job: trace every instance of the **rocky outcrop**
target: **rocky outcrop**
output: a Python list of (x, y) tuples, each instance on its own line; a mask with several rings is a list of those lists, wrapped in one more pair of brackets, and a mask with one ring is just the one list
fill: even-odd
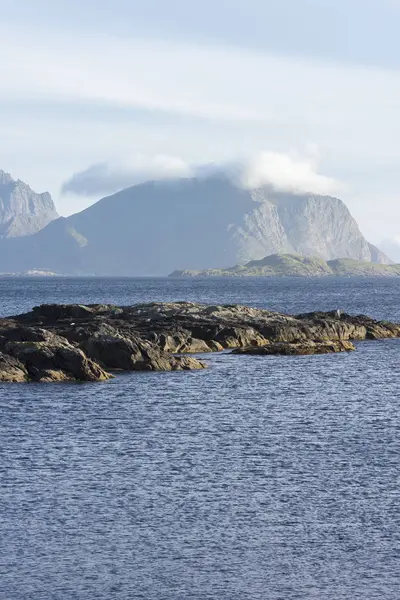
[(15, 180), (8, 174), (0, 170), (0, 238), (11, 238), (35, 234), (42, 229), (52, 221), (58, 217), (54, 203), (49, 193), (37, 194), (26, 184), (20, 180)]
[[(15, 327), (0, 331), (0, 348), (3, 355), (7, 355), (16, 361), (15, 367), (23, 372), (25, 380), (42, 382), (49, 381), (98, 381), (110, 379), (111, 375), (106, 372), (95, 362), (86, 356), (83, 351), (69, 343), (66, 339), (51, 332), (40, 328)], [(0, 373), (6, 374), (10, 370), (6, 361), (0, 365)], [(16, 381), (22, 380), (18, 372)]]
[(198, 369), (204, 368), (204, 364), (194, 358), (186, 357), (174, 356), (146, 340), (139, 338), (132, 337), (129, 339), (116, 334), (112, 335), (96, 334), (91, 336), (80, 344), (87, 355), (109, 369), (129, 371), (135, 370), (144, 371), (168, 371)]
[(323, 261), (344, 258), (370, 262), (389, 263), (389, 258), (368, 244), (344, 203), (336, 198), (311, 195), (287, 194), (279, 193), (268, 187), (249, 190), (234, 184), (227, 176), (216, 176), (155, 182), (137, 185), (100, 200), (85, 210), (69, 217), (58, 219), (32, 237), (5, 241), (0, 246), (0, 271), (9, 273), (22, 272), (38, 269), (67, 274), (121, 275), (166, 275), (176, 269), (223, 269), (278, 253), (296, 253), (306, 256), (315, 256)]
[(203, 369), (206, 365), (196, 357), (187, 355), (233, 349), (236, 353), (264, 355), (281, 354), (286, 355), (330, 353), (354, 350), (351, 340), (378, 339), (400, 337), (400, 324), (375, 320), (363, 315), (353, 316), (338, 311), (289, 315), (238, 305), (205, 305), (187, 302), (153, 303), (122, 307), (110, 305), (42, 305), (23, 315), (0, 319), (0, 381), (102, 381), (111, 377), (110, 371), (177, 371)]
[(268, 344), (262, 347), (251, 347), (241, 348), (234, 350), (234, 354), (260, 355), (264, 356), (273, 355), (305, 355), (324, 354), (355, 351), (355, 346), (351, 342), (342, 340), (338, 341), (333, 341), (317, 342), (309, 340), (295, 343), (284, 343), (280, 342)]
[(27, 382), (29, 378), (28, 372), (24, 365), (17, 359), (7, 354), (0, 352), (0, 382)]

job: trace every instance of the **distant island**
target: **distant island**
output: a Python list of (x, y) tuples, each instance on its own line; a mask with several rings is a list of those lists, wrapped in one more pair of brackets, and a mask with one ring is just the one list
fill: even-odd
[(49, 271), (37, 269), (27, 271), (23, 272), (3, 273), (0, 272), (0, 277), (61, 277), (64, 275)]
[(364, 276), (369, 277), (400, 276), (400, 264), (381, 264), (347, 258), (343, 258), (326, 261), (317, 257), (303, 256), (299, 254), (272, 254), (262, 259), (250, 261), (243, 265), (236, 265), (232, 267), (201, 270), (175, 270), (168, 276), (172, 278), (191, 277), (258, 277), (281, 276), (313, 277), (330, 276), (341, 276), (345, 277)]

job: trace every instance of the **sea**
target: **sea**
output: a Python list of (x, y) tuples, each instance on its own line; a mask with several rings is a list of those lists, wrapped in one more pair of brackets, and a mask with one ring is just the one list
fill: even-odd
[[(207, 371), (123, 374), (108, 382), (77, 384), (0, 384), (0, 600), (400, 600), (400, 340), (358, 342), (356, 353), (299, 357), (248, 357), (222, 353), (206, 355)], [(283, 278), (197, 279), (0, 278), (0, 315), (22, 313), (41, 303), (111, 303), (129, 305), (140, 302), (185, 300), (215, 304), (243, 304), (291, 313), (336, 309), (400, 322), (400, 279)]]

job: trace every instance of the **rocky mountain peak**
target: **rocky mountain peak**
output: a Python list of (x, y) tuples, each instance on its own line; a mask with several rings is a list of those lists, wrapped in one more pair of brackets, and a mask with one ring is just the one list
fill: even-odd
[(14, 181), (11, 175), (8, 173), (0, 169), (0, 185), (7, 185), (14, 182)]
[(33, 191), (29, 185), (20, 180), (14, 180), (10, 174), (0, 170), (0, 235), (2, 238), (26, 236), (36, 233), (42, 229), (52, 221), (58, 217), (55, 206), (50, 194), (47, 192), (39, 194)]

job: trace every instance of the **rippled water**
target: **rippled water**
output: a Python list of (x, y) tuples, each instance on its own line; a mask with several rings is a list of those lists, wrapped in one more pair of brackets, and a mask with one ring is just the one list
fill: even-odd
[[(400, 596), (400, 514), (399, 510), (400, 398), (400, 340), (359, 343), (356, 354), (306, 357), (252, 357), (216, 354), (207, 357), (210, 368), (205, 372), (127, 374), (109, 382), (93, 384), (0, 385), (0, 503), (0, 598), (6, 600), (131, 600), (293, 600), (397, 600)], [(16, 313), (42, 302), (113, 302), (125, 304), (141, 301), (183, 299), (225, 303), (239, 302), (293, 312), (335, 308), (400, 320), (400, 280), (95, 280), (42, 280), (0, 279), (1, 314)]]

